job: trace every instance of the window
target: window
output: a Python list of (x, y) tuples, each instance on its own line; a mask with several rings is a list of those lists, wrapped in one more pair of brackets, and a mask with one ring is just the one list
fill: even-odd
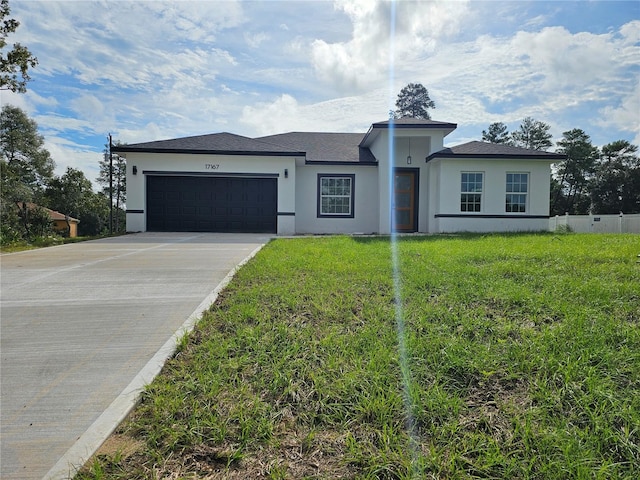
[(511, 213), (522, 213), (526, 212), (528, 188), (528, 183), (529, 173), (506, 173), (506, 196), (505, 211)]
[(462, 212), (480, 212), (482, 203), (483, 181), (483, 172), (461, 172), (461, 199), (460, 208)]
[(318, 217), (333, 217), (354, 218), (354, 210), (353, 206), (354, 200), (354, 189), (355, 175), (351, 174), (345, 175), (318, 174), (318, 202), (317, 209)]

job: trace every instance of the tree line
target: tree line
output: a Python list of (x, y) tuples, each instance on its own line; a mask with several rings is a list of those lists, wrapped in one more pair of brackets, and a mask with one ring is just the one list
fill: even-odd
[[(640, 213), (640, 159), (637, 146), (626, 140), (617, 140), (600, 147), (594, 146), (589, 135), (581, 129), (576, 128), (563, 132), (561, 139), (555, 143), (555, 152), (566, 155), (566, 159), (554, 165), (551, 182), (550, 215), (572, 214), (595, 214)], [(501, 122), (492, 123), (482, 134), (483, 141), (545, 151), (553, 146), (550, 125), (527, 116), (516, 131), (509, 132), (507, 125)]]
[[(63, 175), (54, 175), (55, 164), (50, 154), (44, 147), (44, 138), (38, 132), (38, 126), (24, 111), (17, 107), (5, 105), (0, 113), (0, 244), (6, 244), (55, 234), (49, 214), (43, 207), (65, 214), (68, 235), (70, 231), (70, 217), (80, 220), (77, 233), (82, 236), (94, 236), (112, 231), (114, 226), (116, 233), (125, 229), (124, 212), (126, 189), (126, 172), (123, 158), (116, 156), (110, 159), (106, 150), (100, 165), (100, 173), (97, 181), (103, 190), (94, 193), (92, 184), (82, 171), (69, 167)], [(37, 66), (38, 60), (26, 47), (18, 43), (8, 44), (8, 35), (15, 33), (21, 23), (9, 17), (10, 9), (8, 0), (0, 0), (0, 90), (10, 90), (17, 93), (26, 93), (26, 84), (30, 79), (29, 70)], [(111, 219), (111, 198), (114, 199), (115, 213)], [(110, 172), (113, 172), (113, 183), (110, 182)]]
[[(115, 154), (111, 163), (107, 148), (100, 163), (100, 172), (96, 182), (103, 188), (95, 193), (92, 184), (81, 170), (70, 167), (60, 177), (54, 174), (55, 164), (49, 152), (45, 149), (43, 136), (38, 133), (37, 123), (18, 107), (5, 105), (0, 114), (0, 243), (5, 244), (22, 241), (31, 241), (37, 238), (55, 234), (49, 215), (42, 207), (57, 211), (69, 217), (80, 220), (78, 227), (78, 236), (94, 236), (108, 233), (112, 230), (120, 233), (125, 227), (126, 173), (124, 159)], [(111, 187), (114, 201), (113, 224), (111, 224), (110, 209)], [(109, 174), (113, 162), (113, 182), (110, 188)]]

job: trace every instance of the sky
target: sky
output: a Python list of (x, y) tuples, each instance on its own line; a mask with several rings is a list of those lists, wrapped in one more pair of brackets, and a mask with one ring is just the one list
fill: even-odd
[(0, 102), (20, 107), (37, 122), (60, 175), (69, 167), (80, 169), (94, 182), (109, 133), (116, 142), (133, 143), (221, 132), (255, 137), (293, 131), (366, 132), (372, 123), (388, 119), (400, 90), (409, 83), (423, 83), (437, 107), (430, 114), (434, 120), (457, 123), (458, 129), (445, 138), (445, 147), (479, 139), (492, 122), (504, 122), (513, 132), (527, 115), (550, 125), (555, 142), (574, 127), (584, 130), (598, 147), (621, 138), (640, 145), (640, 1), (429, 1), (327, 0), (253, 1), (231, 0), (179, 1), (57, 1), (10, 0), (11, 16), (22, 23), (7, 41), (23, 43), (39, 59), (25, 95), (2, 90)]

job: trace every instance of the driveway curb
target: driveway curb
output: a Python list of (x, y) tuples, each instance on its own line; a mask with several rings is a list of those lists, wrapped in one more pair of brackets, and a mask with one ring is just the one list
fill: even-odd
[(149, 384), (160, 372), (167, 360), (173, 356), (182, 337), (193, 330), (205, 311), (215, 302), (218, 296), (230, 282), (238, 270), (249, 261), (264, 247), (265, 243), (256, 248), (245, 258), (234, 267), (216, 287), (200, 304), (182, 325), (156, 353), (130, 383), (88, 429), (78, 439), (50, 470), (42, 480), (65, 480), (72, 479), (80, 469), (101, 446), (136, 405), (145, 386)]

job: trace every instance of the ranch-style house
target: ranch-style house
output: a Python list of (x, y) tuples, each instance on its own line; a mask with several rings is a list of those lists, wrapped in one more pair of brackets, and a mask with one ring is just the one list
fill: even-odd
[(421, 232), (425, 233), (511, 231), (539, 231), (548, 229), (551, 164), (566, 157), (557, 154), (477, 141), (445, 148), (443, 139), (457, 128), (456, 123), (405, 118), (374, 123), (366, 133), (293, 132), (253, 138), (227, 133), (220, 133), (111, 147), (113, 152), (127, 158), (127, 231), (257, 232), (284, 235), (307, 234)]

